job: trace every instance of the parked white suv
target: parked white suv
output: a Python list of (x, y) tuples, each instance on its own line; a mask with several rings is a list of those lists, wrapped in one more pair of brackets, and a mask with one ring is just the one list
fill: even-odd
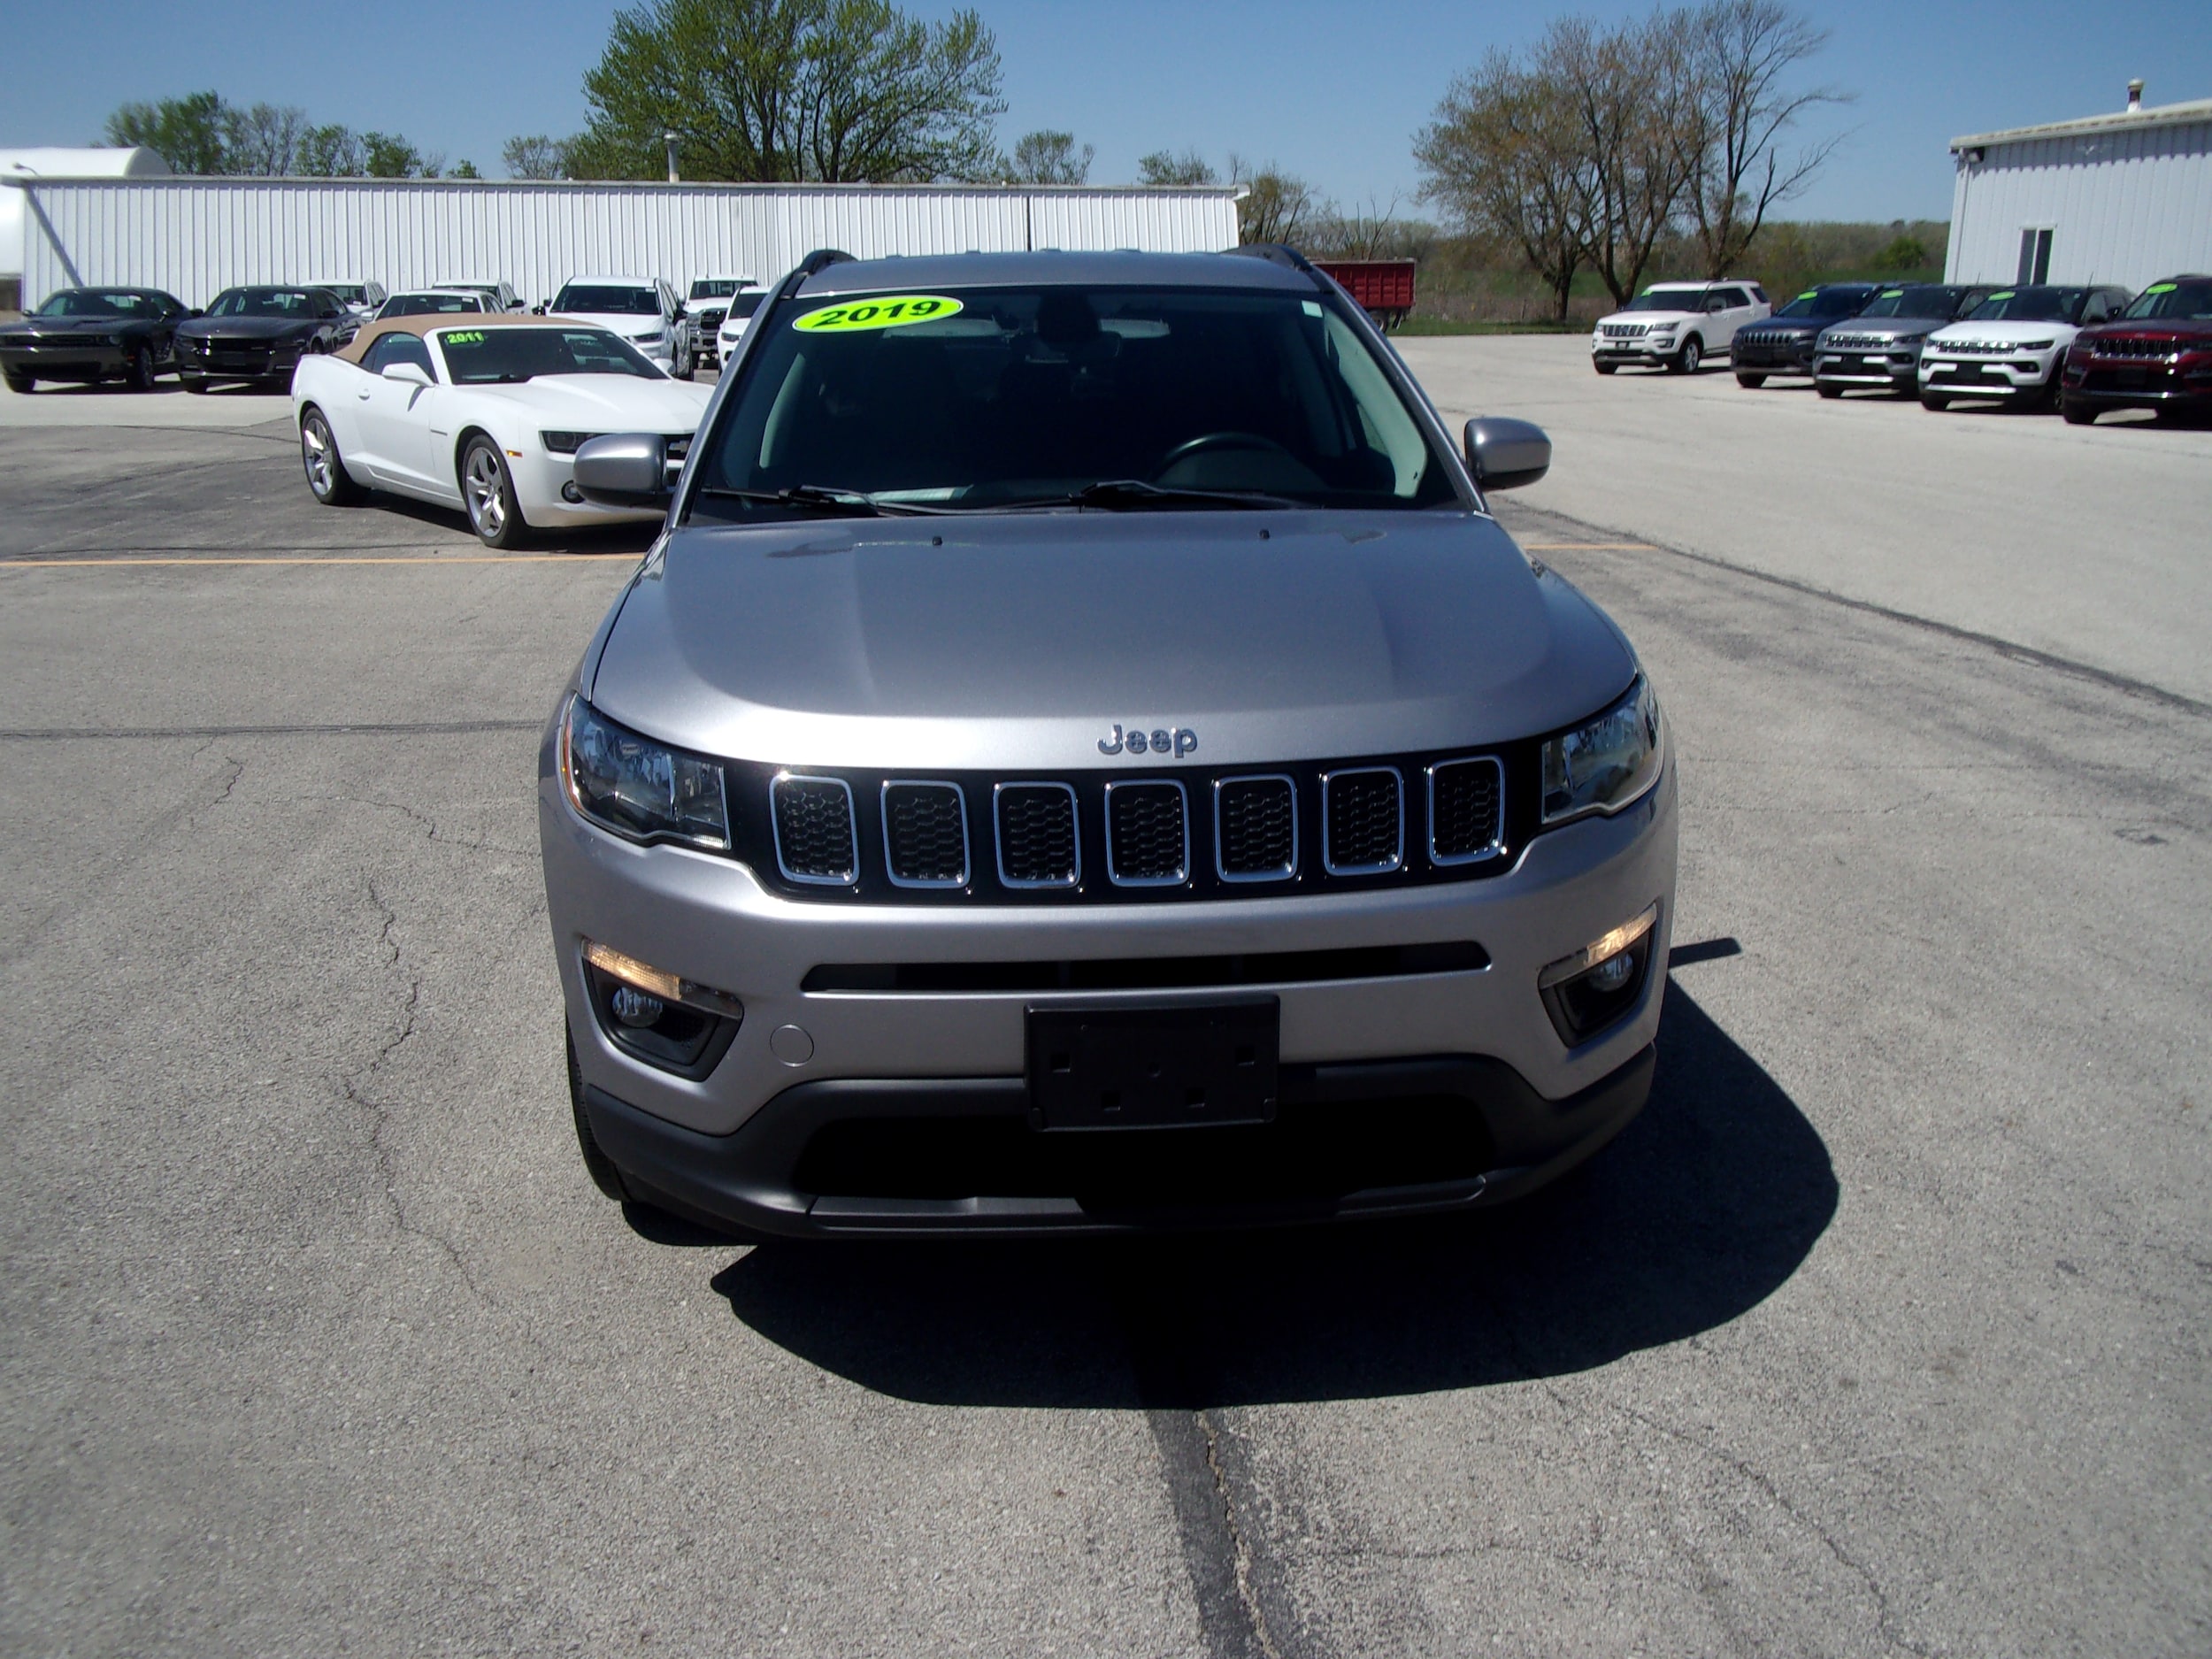
[(548, 307), (549, 313), (586, 322), (614, 333), (678, 380), (691, 380), (698, 356), (687, 310), (666, 280), (631, 276), (579, 276), (566, 282)]
[(2068, 348), (2083, 328), (2116, 319), (2125, 310), (2132, 296), (2122, 287), (2032, 287), (1994, 292), (1961, 320), (1932, 333), (1923, 348), (1916, 371), (1921, 400), (1929, 410), (1942, 411), (1955, 398), (1994, 398), (2025, 406), (2049, 407), (2059, 400), (2062, 365)]
[(725, 366), (730, 362), (743, 337), (756, 311), (769, 297), (772, 290), (765, 286), (753, 285), (741, 288), (731, 296), (717, 332), (716, 349), (718, 362)]
[(1591, 341), (1594, 366), (1600, 374), (1611, 374), (1624, 363), (1664, 368), (1673, 373), (1695, 373), (1707, 357), (1728, 353), (1739, 328), (1770, 317), (1772, 308), (1763, 288), (1754, 281), (1659, 283), (1647, 288), (1623, 310), (1599, 319)]

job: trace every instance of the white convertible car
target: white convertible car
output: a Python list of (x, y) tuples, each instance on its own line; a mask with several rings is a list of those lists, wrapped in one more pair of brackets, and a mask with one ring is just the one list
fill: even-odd
[(650, 433), (667, 437), (672, 465), (680, 464), (711, 394), (709, 388), (678, 382), (607, 330), (557, 319), (490, 315), (393, 317), (366, 326), (343, 350), (303, 358), (291, 387), (306, 476), (316, 498), (328, 505), (349, 505), (375, 488), (463, 510), (483, 542), (496, 549), (514, 546), (534, 528), (655, 519), (661, 511), (608, 507), (586, 502), (572, 480), (574, 451), (587, 439), (609, 434)]

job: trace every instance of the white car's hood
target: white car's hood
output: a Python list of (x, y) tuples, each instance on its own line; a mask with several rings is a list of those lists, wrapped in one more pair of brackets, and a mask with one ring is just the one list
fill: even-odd
[(1960, 342), (1985, 342), (2012, 345), (2031, 342), (2053, 342), (2062, 344), (2080, 332), (2078, 326), (2054, 321), (1993, 320), (1981, 322), (1963, 321), (1947, 325), (1930, 336), (1929, 346), (1937, 347)]
[(563, 319), (602, 328), (626, 341), (636, 342), (635, 337), (652, 334), (657, 340), (665, 331), (664, 325), (655, 318), (635, 312), (607, 314), (562, 312), (557, 314)]
[(1609, 324), (1638, 323), (1654, 326), (1679, 325), (1704, 314), (1701, 312), (1676, 311), (1658, 311), (1645, 310), (1614, 313), (1600, 319), (1597, 326), (1601, 327)]
[(670, 380), (649, 380), (622, 374), (576, 374), (539, 377), (525, 382), (471, 389), (492, 392), (516, 403), (534, 418), (556, 429), (598, 432), (647, 431), (669, 434), (695, 430), (712, 390), (710, 387)]

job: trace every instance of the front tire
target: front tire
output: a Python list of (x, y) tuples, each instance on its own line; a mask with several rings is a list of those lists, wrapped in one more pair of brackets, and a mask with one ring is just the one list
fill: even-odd
[(2094, 423), (2098, 411), (2094, 406), (2077, 398), (2062, 397), (2061, 406), (2063, 419), (2070, 425), (2087, 425)]
[(1832, 399), (1839, 398), (1844, 391), (1841, 387), (1816, 382), (1816, 390), (1821, 397)]
[(460, 470), (462, 491), (471, 526), (486, 546), (504, 550), (519, 545), (529, 530), (519, 510), (511, 476), (498, 446), (480, 434), (472, 438), (464, 449)]
[(1763, 386), (1767, 378), (1763, 373), (1744, 373), (1739, 372), (1735, 377), (1740, 387), (1748, 389), (1756, 389)]
[(12, 369), (4, 371), (4, 380), (9, 391), (18, 395), (28, 395), (34, 391), (36, 382), (35, 376)]
[(1595, 372), (1601, 375), (1609, 376), (1616, 373), (1618, 365), (1600, 361), (1593, 363)]
[(1950, 401), (1948, 397), (1938, 393), (1928, 392), (1921, 394), (1920, 401), (1924, 408), (1932, 412), (1941, 412), (1947, 410)]
[(323, 411), (311, 405), (303, 417), (301, 427), (303, 465), (311, 492), (322, 505), (336, 507), (351, 506), (361, 500), (365, 493), (346, 470), (338, 445)]
[(1699, 373), (1702, 365), (1703, 349), (1701, 341), (1699, 336), (1694, 334), (1684, 341), (1669, 366), (1673, 373), (1687, 375), (1694, 375)]
[(142, 343), (135, 350), (127, 371), (126, 383), (129, 389), (141, 393), (155, 390), (156, 368), (150, 346)]
[(694, 379), (697, 365), (695, 349), (687, 349), (680, 359), (672, 363), (672, 376), (677, 380), (688, 381)]

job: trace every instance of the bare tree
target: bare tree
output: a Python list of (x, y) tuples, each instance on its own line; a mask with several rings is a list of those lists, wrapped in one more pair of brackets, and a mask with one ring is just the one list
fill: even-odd
[(258, 103), (246, 109), (224, 107), (225, 171), (238, 174), (273, 177), (288, 176), (302, 172), (300, 152), (310, 127), (304, 111), (298, 108)]
[(1303, 180), (1285, 172), (1273, 161), (1255, 167), (1233, 153), (1230, 158), (1230, 183), (1244, 185), (1246, 193), (1237, 201), (1240, 243), (1290, 243), (1295, 241), (1316, 212), (1317, 203), (1311, 188)]
[(1164, 149), (1143, 156), (1139, 159), (1140, 181), (1148, 187), (1161, 188), (1210, 186), (1219, 183), (1219, 173), (1193, 148), (1178, 155)]
[(544, 134), (512, 136), (503, 147), (502, 158), (511, 178), (528, 180), (549, 180), (569, 177), (568, 144)]
[(1564, 321), (1574, 279), (1584, 265), (1588, 237), (1586, 186), (1578, 130), (1566, 102), (1506, 53), (1494, 50), (1479, 67), (1454, 81), (1428, 126), (1416, 137), (1415, 155), (1425, 174), (1423, 196), (1443, 206), (1463, 231), (1495, 238), (1518, 250), (1551, 293), (1555, 319)]
[(1002, 158), (999, 173), (1009, 181), (1048, 185), (1079, 186), (1086, 182), (1095, 154), (1094, 146), (1085, 143), (1078, 152), (1073, 134), (1047, 129), (1029, 133), (1018, 141), (1010, 156)]
[(1822, 51), (1831, 35), (1778, 0), (1709, 0), (1689, 20), (1689, 62), (1699, 89), (1698, 170), (1686, 196), (1709, 277), (1724, 277), (1745, 254), (1773, 205), (1801, 193), (1840, 141), (1841, 134), (1783, 156), (1780, 142), (1801, 113), (1818, 105), (1847, 102), (1847, 96), (1827, 87), (1794, 91), (1784, 84), (1796, 66)]

